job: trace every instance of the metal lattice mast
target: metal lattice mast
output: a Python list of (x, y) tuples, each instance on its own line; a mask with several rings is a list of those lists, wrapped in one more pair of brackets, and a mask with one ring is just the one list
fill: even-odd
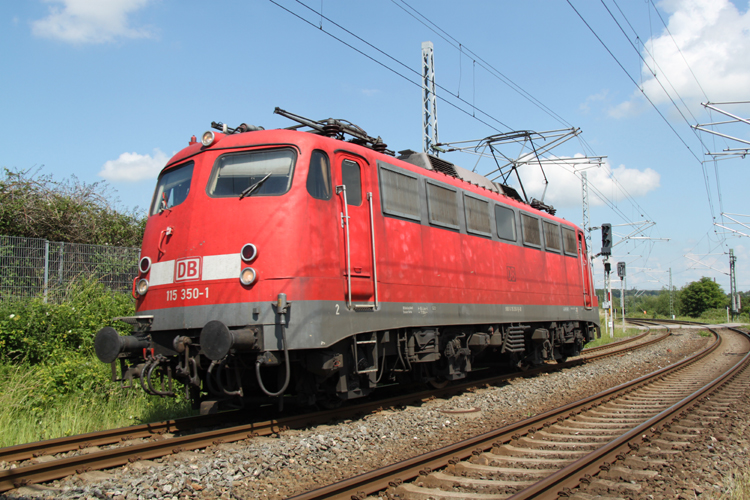
[(582, 186), (582, 208), (583, 224), (582, 228), (584, 232), (587, 252), (587, 262), (589, 262), (589, 257), (591, 254), (591, 235), (589, 213), (589, 204), (587, 172), (581, 172)]
[(732, 320), (734, 320), (736, 316), (739, 312), (739, 308), (737, 302), (736, 270), (735, 268), (737, 259), (734, 254), (733, 249), (729, 249), (730, 261), (730, 286), (731, 306), (731, 310)]
[(669, 300), (670, 316), (673, 320), (674, 318), (674, 303), (673, 294), (672, 275), (672, 271), (670, 267), (669, 269)]
[(429, 153), (438, 154), (434, 147), (438, 142), (438, 127), (436, 105), (435, 82), (434, 57), (434, 48), (432, 42), (427, 41), (422, 43), (422, 78), (423, 100), (423, 151)]

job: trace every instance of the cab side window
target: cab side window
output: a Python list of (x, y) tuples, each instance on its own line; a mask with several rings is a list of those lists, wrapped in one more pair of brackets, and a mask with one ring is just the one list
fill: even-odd
[(319, 150), (314, 150), (311, 155), (310, 165), (307, 180), (307, 188), (308, 192), (313, 198), (323, 200), (330, 200), (332, 195), (330, 163), (327, 154)]
[(513, 210), (507, 207), (496, 205), (495, 208), (495, 214), (497, 233), (499, 238), (511, 241), (515, 241), (516, 239), (515, 214)]
[(346, 188), (347, 205), (357, 206), (361, 205), (362, 200), (361, 183), (361, 174), (359, 164), (351, 160), (345, 159), (342, 163), (342, 181)]

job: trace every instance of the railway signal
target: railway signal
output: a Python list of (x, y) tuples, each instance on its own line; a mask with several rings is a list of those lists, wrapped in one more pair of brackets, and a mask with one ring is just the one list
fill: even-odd
[(602, 244), (601, 255), (607, 256), (611, 255), (612, 243), (612, 231), (610, 223), (605, 223), (601, 225), (602, 239)]
[(625, 278), (626, 274), (626, 263), (624, 262), (618, 262), (617, 267), (617, 273), (621, 280)]

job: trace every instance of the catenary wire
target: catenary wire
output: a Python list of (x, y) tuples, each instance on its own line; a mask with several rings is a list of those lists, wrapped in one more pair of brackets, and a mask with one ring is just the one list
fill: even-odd
[[(613, 14), (607, 6), (604, 0), (600, 0), (602, 4), (639, 57), (644, 66), (648, 69), (654, 79), (662, 89), (672, 104), (708, 154), (709, 149), (704, 142), (698, 130), (694, 129), (670, 94), (664, 86), (654, 70), (649, 65), (638, 49), (637, 49)], [(651, 53), (645, 43), (643, 46), (645, 52), (650, 56), (653, 63), (670, 86), (694, 121), (697, 123), (698, 121), (677, 90), (671, 82), (666, 73), (657, 62), (655, 55)], [(723, 199), (721, 191), (719, 170), (714, 160), (714, 175), (716, 182), (717, 197), (719, 204), (719, 211), (722, 222), (724, 224), (723, 207)], [(713, 209), (708, 179), (709, 174), (706, 168), (705, 161), (700, 161), (702, 170), (708, 193), (709, 203), (713, 220), (716, 221), (716, 217)], [(629, 20), (617, 3), (617, 1), (613, 0), (613, 2), (637, 38), (639, 37)], [(649, 8), (649, 20), (650, 18), (650, 6)], [(699, 87), (703, 90), (698, 82)], [(718, 235), (718, 231), (714, 230)], [(725, 237), (722, 241), (726, 241)], [(692, 74), (692, 69), (689, 68)]]
[[(351, 31), (332, 20), (299, 0), (294, 0), (298, 3), (312, 12), (320, 16), (327, 21), (393, 61), (414, 73), (421, 78), (421, 74), (415, 70), (399, 60), (365, 40)], [(400, 76), (416, 86), (422, 87), (421, 83), (417, 83), (390, 67), (367, 54), (322, 28), (317, 28), (336, 40), (361, 54), (392, 72)], [(435, 83), (435, 86), (454, 97), (478, 112), (509, 130), (513, 130), (511, 127), (484, 111), (475, 106), (439, 84)], [(501, 132), (501, 131), (456, 105), (436, 94), (437, 98), (476, 119), (496, 131)], [(301, 16), (281, 5), (274, 0), (268, 0), (272, 3), (278, 6), (307, 23), (315, 27), (317, 27)]]
[[(555, 113), (540, 101), (499, 71), (477, 54), (472, 51), (461, 42), (418, 11), (404, 0), (398, 0), (405, 5), (425, 21), (420, 20), (414, 15), (399, 5), (396, 0), (391, 1), (423, 25), (435, 33), (458, 50), (462, 51), (464, 50), (481, 62), (480, 66), (492, 74), (495, 72), (501, 76), (494, 75), (494, 76), (541, 109), (568, 126), (572, 126), (569, 122)], [(648, 215), (627, 190), (617, 179), (612, 170), (608, 167), (608, 173), (614, 184), (622, 193), (635, 207), (642, 214)], [(593, 149), (580, 135), (578, 137), (583, 149), (593, 156), (597, 156)], [(624, 219), (630, 222), (628, 218)]]
[[(677, 96), (686, 110), (697, 124), (698, 121), (694, 115), (672, 83), (665, 72), (658, 63), (655, 56), (645, 43), (642, 43), (643, 49), (651, 59), (656, 67), (664, 77), (672, 90)], [(616, 0), (612, 0), (614, 4), (634, 34), (637, 40), (640, 40), (640, 37), (619, 5)], [(656, 72), (650, 68), (640, 53), (637, 47), (633, 46), (632, 41), (631, 44), (638, 55), (640, 60), (649, 70), (654, 79), (658, 80)], [(610, 11), (610, 15), (617, 24), (619, 24)], [(621, 26), (620, 27), (621, 30), (626, 37), (630, 41)], [(662, 85), (663, 89), (669, 98), (669, 95)], [(606, 9), (607, 8), (603, 0), (602, 1)]]
[[(415, 83), (406, 76), (372, 57), (324, 29), (312, 23), (294, 12), (272, 0), (269, 1), (303, 21), (317, 28), (336, 40), (413, 84), (421, 88), (421, 84)], [(405, 67), (419, 76), (421, 75), (401, 62), (325, 16), (320, 12), (316, 11), (298, 0), (296, 1), (321, 18), (336, 26), (384, 55)], [(591, 189), (594, 195), (607, 205), (624, 220), (630, 222), (629, 217), (625, 213), (621, 211), (617, 205), (607, 198), (607, 196), (593, 185), (591, 185)], [(609, 175), (610, 179), (617, 188), (622, 191), (626, 198), (642, 213), (646, 212), (635, 201), (610, 170)], [(441, 86), (435, 85), (454, 97), (458, 98), (465, 103), (472, 106), (472, 110), (476, 110), (488, 116), (492, 117), (475, 106), (458, 97), (458, 96)], [(467, 111), (439, 96), (436, 96), (446, 103), (468, 115)], [(484, 121), (476, 117), (472, 114), (477, 120), (491, 128), (496, 129)], [(496, 119), (496, 121), (509, 129), (511, 128)], [(590, 151), (594, 150), (583, 140)]]
[[(702, 85), (701, 84), (669, 29), (667, 24), (654, 4), (653, 0), (649, 0), (650, 5), (652, 6), (682, 59), (707, 102), (711, 102)], [(721, 222), (725, 223), (723, 214), (724, 212), (720, 184), (720, 177), (716, 162), (716, 158), (714, 158), (714, 164), (717, 187), (717, 194), (719, 199)], [(716, 150), (716, 136), (712, 134), (712, 141), (714, 145), (714, 150)], [(710, 121), (713, 121), (712, 113), (710, 109), (708, 112)], [(697, 123), (699, 121), (693, 117)]]
[[(480, 66), (493, 76), (540, 109), (559, 122), (569, 127), (574, 126), (551, 109), (485, 60), (472, 51), (413, 7), (404, 0), (398, 0), (402, 3), (416, 14), (416, 16), (402, 6), (395, 0), (390, 0), (397, 6), (416, 20), (439, 36), (456, 49), (460, 47), (473, 57), (475, 61), (480, 61)], [(420, 20), (417, 16), (421, 17), (424, 20)]]
[(710, 101), (706, 93), (689, 64), (687, 60), (683, 54), (679, 46), (675, 40), (668, 27), (655, 5), (654, 6), (653, 0), (649, 0), (654, 9), (669, 35), (691, 74), (695, 80), (700, 89), (707, 101)]
[(570, 0), (565, 0), (595, 37), (610, 55), (635, 86), (639, 89), (644, 97), (654, 109), (664, 122), (688, 150), (693, 157), (698, 161), (701, 166), (702, 171), (704, 175), (704, 179), (712, 220), (716, 220), (707, 174), (703, 162), (697, 156), (681, 136), (668, 121), (663, 114), (627, 71), (619, 60), (580, 13), (573, 5)]

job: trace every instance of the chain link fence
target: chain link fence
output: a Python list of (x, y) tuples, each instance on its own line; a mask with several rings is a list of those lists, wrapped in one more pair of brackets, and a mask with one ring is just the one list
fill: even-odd
[(42, 239), (7, 236), (0, 236), (0, 300), (5, 301), (32, 297), (42, 293), (46, 300), (54, 300), (63, 292), (67, 284), (80, 277), (94, 278), (113, 291), (131, 291), (132, 279), (136, 276), (140, 249), (136, 248), (57, 242), (52, 242)]

